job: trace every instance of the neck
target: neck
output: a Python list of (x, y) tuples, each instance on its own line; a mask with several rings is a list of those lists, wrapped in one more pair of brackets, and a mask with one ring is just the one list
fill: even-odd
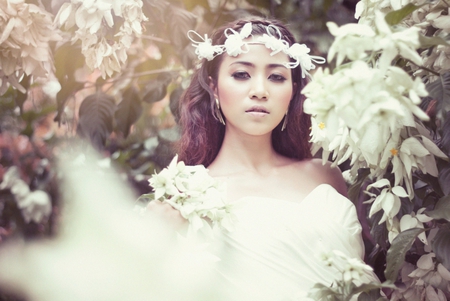
[(282, 156), (275, 152), (272, 145), (270, 132), (269, 134), (261, 136), (249, 136), (241, 134), (226, 132), (222, 146), (214, 162), (208, 167), (215, 176), (223, 176), (237, 172), (241, 172), (245, 171), (263, 173), (270, 171), (271, 168), (279, 164)]

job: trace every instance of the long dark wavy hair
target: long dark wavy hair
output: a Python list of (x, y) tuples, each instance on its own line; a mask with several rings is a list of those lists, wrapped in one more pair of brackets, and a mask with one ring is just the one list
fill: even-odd
[[(218, 121), (213, 113), (215, 104), (214, 92), (210, 87), (210, 78), (217, 84), (219, 69), (224, 53), (209, 61), (203, 59), (201, 67), (193, 74), (190, 85), (183, 94), (179, 103), (181, 137), (176, 146), (179, 159), (189, 165), (202, 164), (206, 167), (213, 162), (221, 147), (225, 132), (225, 126)], [(300, 93), (306, 83), (306, 79), (302, 79), (300, 66), (292, 69), (293, 97), (290, 103), (287, 118), (288, 118), (286, 128), (281, 132), (283, 119), (272, 133), (272, 144), (275, 151), (284, 156), (300, 160), (311, 157), (309, 135), (311, 125), (310, 117), (303, 112), (304, 96)], [(226, 37), (223, 33), (227, 27), (239, 32), (246, 23), (252, 22), (252, 35), (261, 35), (267, 32), (267, 25), (274, 25), (280, 30), (283, 39), (291, 45), (295, 43), (295, 39), (292, 33), (279, 21), (254, 17), (250, 17), (226, 24), (216, 30), (212, 37), (212, 45), (219, 45), (224, 44)], [(272, 28), (272, 34), (277, 35)]]

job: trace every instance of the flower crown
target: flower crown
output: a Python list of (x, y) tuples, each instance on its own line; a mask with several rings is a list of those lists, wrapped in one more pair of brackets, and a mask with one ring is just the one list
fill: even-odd
[[(257, 37), (256, 41), (246, 42), (244, 40), (252, 35), (252, 23), (249, 22), (244, 25), (239, 33), (231, 28), (225, 29), (224, 33), (226, 39), (223, 45), (212, 45), (212, 40), (205, 34), (204, 38), (193, 30), (189, 30), (187, 34), (188, 38), (194, 43), (195, 53), (200, 60), (204, 58), (210, 61), (219, 55), (225, 52), (230, 56), (236, 57), (240, 54), (249, 52), (249, 44), (262, 44), (272, 51), (270, 54), (272, 56), (280, 52), (286, 53), (293, 61), (285, 63), (284, 66), (291, 69), (300, 65), (302, 72), (302, 79), (307, 75), (310, 77), (309, 71), (316, 68), (313, 62), (320, 64), (325, 63), (325, 59), (319, 56), (315, 56), (309, 55), (310, 49), (304, 44), (295, 43), (290, 46), (286, 40), (282, 39), (282, 35), (279, 29), (273, 25), (266, 26), (267, 33)], [(270, 31), (271, 27), (278, 35), (274, 36)], [(194, 35), (201, 40), (197, 42), (191, 35)]]

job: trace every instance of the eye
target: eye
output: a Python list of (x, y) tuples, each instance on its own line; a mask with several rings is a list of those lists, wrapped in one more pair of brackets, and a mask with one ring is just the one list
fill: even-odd
[(283, 82), (287, 80), (283, 75), (277, 74), (272, 74), (269, 76), (269, 80), (276, 82)]
[(234, 72), (231, 76), (235, 79), (238, 80), (242, 80), (249, 79), (250, 77), (250, 76), (247, 72), (243, 71), (236, 71), (238, 72)]

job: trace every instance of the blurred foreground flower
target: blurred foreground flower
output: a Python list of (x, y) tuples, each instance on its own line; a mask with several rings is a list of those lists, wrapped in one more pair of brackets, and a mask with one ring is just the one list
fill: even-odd
[(21, 211), (24, 220), (28, 223), (32, 221), (36, 223), (45, 222), (51, 214), (52, 208), (51, 200), (47, 192), (40, 190), (30, 191), (28, 184), (20, 178), (18, 167), (11, 166), (4, 175), (3, 181), (0, 184), (0, 190), (9, 189), (14, 196), (18, 207)]
[(177, 239), (170, 227), (156, 217), (151, 218), (138, 215), (131, 209), (134, 198), (120, 179), (112, 170), (99, 170), (98, 165), (68, 166), (66, 162), (61, 168), (66, 179), (63, 192), (66, 198), (65, 212), (62, 217), (62, 227), (57, 236), (51, 239), (23, 243), (17, 242), (4, 245), (0, 250), (0, 283), (1, 287), (26, 296), (35, 301), (74, 301), (173, 300), (220, 300), (219, 287), (210, 273), (216, 260), (202, 245), (188, 242), (177, 244)]

